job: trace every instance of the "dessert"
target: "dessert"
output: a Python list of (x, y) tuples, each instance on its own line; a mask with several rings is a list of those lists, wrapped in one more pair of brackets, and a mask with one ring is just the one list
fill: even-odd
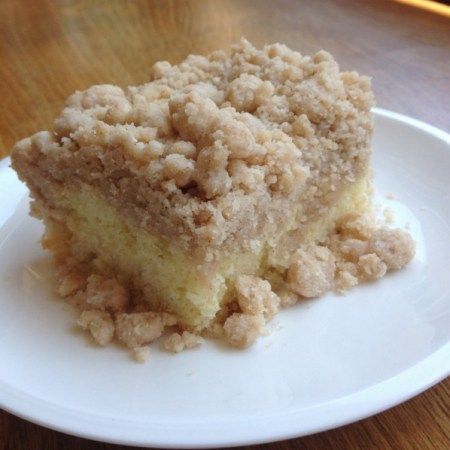
[(46, 230), (41, 244), (52, 252), (60, 279), (59, 293), (81, 308), (80, 326), (90, 331), (97, 343), (104, 345), (115, 336), (142, 358), (144, 346), (161, 336), (167, 326), (175, 329), (164, 346), (174, 352), (200, 344), (199, 334), (224, 336), (235, 347), (246, 347), (254, 341), (280, 306), (294, 304), (299, 298), (319, 296), (332, 288), (343, 292), (363, 280), (379, 279), (389, 269), (399, 269), (414, 256), (414, 243), (404, 231), (377, 228), (370, 216), (371, 171), (370, 166), (373, 97), (369, 79), (354, 72), (341, 72), (331, 55), (321, 50), (310, 58), (279, 44), (267, 45), (260, 51), (244, 40), (231, 47), (230, 56), (220, 50), (207, 56), (190, 55), (177, 66), (164, 61), (153, 65), (151, 82), (124, 89), (110, 85), (98, 85), (72, 95), (50, 132), (40, 132), (17, 143), (12, 153), (12, 164), (33, 195), (31, 213), (45, 222)]

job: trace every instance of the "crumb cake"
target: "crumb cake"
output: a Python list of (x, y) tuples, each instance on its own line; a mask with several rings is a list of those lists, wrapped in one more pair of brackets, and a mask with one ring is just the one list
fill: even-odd
[(260, 51), (243, 39), (227, 54), (219, 50), (207, 56), (190, 55), (177, 66), (165, 61), (154, 63), (149, 83), (124, 89), (111, 85), (97, 85), (71, 95), (51, 131), (40, 132), (17, 143), (12, 153), (12, 165), (29, 188), (33, 199), (31, 213), (45, 222), (46, 230), (41, 244), (53, 254), (60, 279), (59, 294), (68, 298), (82, 310), (78, 325), (90, 331), (97, 343), (106, 345), (114, 336), (134, 350), (137, 361), (147, 358), (146, 345), (160, 336), (166, 327), (173, 328), (163, 347), (174, 352), (201, 344), (200, 334), (224, 335), (233, 346), (244, 347), (250, 345), (281, 306), (289, 306), (306, 297), (316, 297), (331, 289), (343, 292), (363, 280), (374, 280), (406, 264), (414, 255), (414, 243), (406, 232), (376, 226), (370, 215), (371, 171), (370, 167), (373, 95), (369, 79), (354, 72), (341, 72), (333, 57), (324, 50), (308, 57), (279, 44), (267, 45)]

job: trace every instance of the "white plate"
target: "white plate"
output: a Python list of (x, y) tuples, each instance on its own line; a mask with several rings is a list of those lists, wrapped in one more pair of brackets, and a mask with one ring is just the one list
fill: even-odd
[[(133, 363), (126, 352), (117, 347), (97, 349), (73, 327), (74, 316), (67, 306), (53, 297), (37, 263), (46, 257), (37, 242), (42, 230), (41, 224), (27, 216), (28, 199), (20, 201), (26, 192), (4, 160), (0, 165), (0, 405), (7, 410), (34, 422), (69, 433), (108, 442), (161, 447), (213, 447), (250, 444), (290, 438), (329, 429), (369, 416), (406, 400), (441, 380), (450, 373), (450, 292), (449, 288), (450, 244), (450, 161), (449, 135), (433, 127), (397, 114), (377, 109), (374, 162), (379, 202), (393, 209), (399, 226), (408, 224), (418, 244), (416, 258), (406, 269), (392, 274), (373, 284), (358, 287), (346, 296), (328, 295), (281, 312), (271, 334), (246, 351), (236, 351), (210, 343), (173, 357), (153, 346), (150, 361), (144, 365)], [(395, 192), (397, 200), (386, 199), (387, 192)]]

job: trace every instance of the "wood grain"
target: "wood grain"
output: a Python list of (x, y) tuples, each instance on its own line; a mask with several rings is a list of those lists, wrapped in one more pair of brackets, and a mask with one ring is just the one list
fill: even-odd
[[(244, 35), (256, 45), (279, 40), (306, 54), (325, 48), (333, 54), (344, 68), (371, 75), (379, 106), (408, 114), (450, 131), (450, 23), (447, 17), (395, 2), (377, 0), (363, 1), (291, 1), (287, 0), (235, 1), (204, 0), (196, 1), (104, 1), (2, 0), (0, 4), (0, 157), (6, 155), (15, 141), (36, 131), (49, 128), (67, 96), (77, 89), (84, 89), (94, 83), (138, 84), (146, 81), (152, 62), (166, 58), (174, 63), (190, 53), (203, 53), (226, 47)], [(409, 449), (446, 449), (450, 447), (450, 379), (423, 394), (385, 413), (339, 429), (299, 439), (263, 446), (253, 446), (246, 449), (347, 449), (364, 448)], [(68, 436), (29, 423), (4, 412), (0, 412), (0, 449), (114, 449), (119, 447)]]

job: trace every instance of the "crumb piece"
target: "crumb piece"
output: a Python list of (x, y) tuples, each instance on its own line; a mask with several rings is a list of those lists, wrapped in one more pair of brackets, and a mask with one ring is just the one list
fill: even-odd
[(280, 301), (280, 305), (283, 309), (284, 308), (290, 307), (296, 304), (299, 300), (299, 296), (295, 293), (289, 289), (283, 288), (277, 292), (278, 297), (279, 295)]
[(100, 345), (103, 346), (107, 345), (112, 339), (114, 335), (114, 323), (109, 313), (105, 311), (92, 310), (82, 311), (77, 323), (80, 327), (90, 332), (95, 342)]
[(116, 320), (116, 334), (118, 339), (127, 346), (131, 348), (138, 347), (149, 343), (160, 337), (164, 329), (164, 324), (161, 315), (153, 312), (145, 312), (143, 313), (119, 314)]
[(65, 297), (65, 299), (68, 303), (69, 304), (77, 308), (81, 311), (87, 310), (91, 309), (86, 305), (86, 295), (85, 291), (81, 290), (77, 290), (74, 294)]
[(174, 314), (168, 313), (163, 312), (162, 314), (161, 312), (161, 318), (164, 326), (172, 326), (177, 324), (177, 318)]
[(338, 270), (336, 277), (336, 290), (338, 293), (343, 294), (358, 284), (358, 278), (349, 271), (345, 270)]
[[(77, 273), (81, 274), (82, 272), (78, 266), (78, 265), (74, 258), (70, 256), (65, 255), (62, 257), (59, 255), (54, 255), (54, 260), (56, 271), (58, 275), (61, 279), (67, 275), (71, 273)], [(50, 238), (47, 235), (46, 238)]]
[(176, 333), (171, 334), (164, 342), (163, 347), (168, 351), (174, 353), (178, 353), (186, 349), (191, 349), (200, 345), (205, 341), (201, 336), (185, 331), (182, 334)]
[(86, 291), (86, 303), (95, 309), (106, 310), (117, 313), (124, 311), (129, 302), (127, 290), (113, 278), (105, 278), (98, 275), (94, 274), (89, 276)]
[(213, 339), (219, 339), (223, 338), (224, 334), (224, 332), (223, 325), (215, 321), (209, 325), (202, 333), (205, 337), (209, 337)]
[(358, 261), (359, 257), (367, 253), (368, 243), (364, 240), (353, 238), (346, 238), (341, 240), (339, 244), (338, 250), (341, 254), (346, 260), (354, 261), (354, 262)]
[(394, 200), (392, 199), (396, 199), (396, 197), (395, 193), (391, 192), (390, 192), (386, 194), (386, 198), (389, 199)]
[(352, 237), (363, 240), (369, 239), (372, 234), (375, 230), (375, 221), (371, 215), (367, 214), (348, 214), (345, 218), (341, 223), (339, 228), (342, 234), (342, 235)]
[(228, 86), (227, 91), (227, 98), (233, 107), (238, 111), (242, 111), (253, 112), (260, 104), (264, 103), (266, 99), (270, 99), (274, 92), (274, 87), (270, 81), (264, 81), (254, 75), (243, 73), (239, 77), (234, 79)]
[(63, 277), (58, 287), (57, 291), (59, 295), (63, 297), (67, 297), (76, 293), (77, 291), (85, 289), (87, 281), (86, 276), (77, 272), (73, 272), (68, 274)]
[(358, 273), (358, 271), (357, 262), (345, 261), (340, 260), (336, 262), (336, 271), (339, 272), (348, 272), (352, 275), (356, 277), (357, 277)]
[(238, 303), (243, 313), (251, 315), (256, 315), (263, 314), (266, 319), (270, 319), (279, 311), (280, 299), (272, 290), (269, 282), (258, 277), (245, 275), (241, 275), (237, 279), (235, 286), (236, 287)]
[(386, 223), (388, 224), (392, 224), (394, 221), (394, 214), (391, 208), (387, 207), (383, 209), (383, 215)]
[(383, 227), (373, 233), (369, 242), (369, 247), (370, 251), (376, 254), (386, 265), (389, 270), (395, 270), (403, 267), (415, 256), (415, 243), (410, 234), (400, 229), (391, 229)]
[(370, 281), (378, 279), (382, 277), (386, 274), (387, 266), (375, 253), (371, 253), (361, 256), (358, 261), (358, 266), (360, 274), (361, 279)]
[(298, 294), (307, 297), (317, 297), (331, 289), (334, 278), (335, 264), (335, 258), (331, 251), (326, 247), (315, 245), (306, 250), (300, 249), (294, 254), (293, 261), (288, 269), (287, 280), (291, 289)]
[(149, 358), (150, 354), (150, 350), (148, 346), (140, 346), (138, 347), (134, 347), (133, 350), (133, 356), (136, 361), (140, 363), (145, 363)]
[(227, 341), (233, 346), (239, 348), (245, 348), (254, 343), (258, 336), (262, 334), (264, 322), (261, 316), (250, 315), (241, 313), (235, 313), (227, 318), (223, 327)]
[(206, 197), (206, 198), (211, 199), (217, 196), (225, 195), (231, 189), (232, 181), (226, 169), (228, 162), (229, 151), (220, 142), (216, 142), (212, 147), (204, 147), (199, 153), (197, 161), (197, 169), (195, 177), (199, 187)]
[(194, 167), (194, 163), (183, 155), (174, 153), (166, 157), (164, 161), (164, 176), (175, 181), (175, 184), (180, 187), (184, 187), (192, 181), (193, 181)]
[(201, 336), (185, 331), (182, 333), (182, 337), (184, 341), (185, 346), (187, 349), (191, 349), (196, 347), (200, 345), (204, 342), (204, 340)]

